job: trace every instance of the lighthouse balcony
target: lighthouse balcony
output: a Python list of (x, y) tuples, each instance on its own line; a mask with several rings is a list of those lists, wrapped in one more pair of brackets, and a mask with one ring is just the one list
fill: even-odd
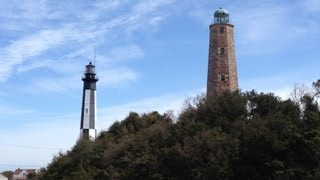
[(92, 80), (97, 81), (100, 79), (95, 75), (86, 75), (82, 77), (83, 82), (85, 80), (90, 80), (88, 81)]

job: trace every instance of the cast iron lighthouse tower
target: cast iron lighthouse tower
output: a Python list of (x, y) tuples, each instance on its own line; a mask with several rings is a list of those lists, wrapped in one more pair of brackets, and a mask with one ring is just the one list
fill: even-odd
[(81, 117), (80, 132), (80, 136), (83, 137), (88, 137), (93, 140), (96, 138), (96, 131), (95, 127), (96, 119), (96, 81), (97, 83), (98, 79), (96, 76), (95, 70), (95, 66), (90, 62), (85, 68), (85, 72), (83, 78), (82, 76), (83, 85), (83, 89), (82, 108)]
[(221, 8), (214, 12), (214, 22), (209, 26), (210, 32), (209, 50), (208, 65), (207, 93), (207, 97), (222, 93), (226, 91), (230, 92), (234, 91), (238, 89), (238, 81), (235, 54), (234, 36), (233, 33), (234, 26), (229, 22), (229, 14), (227, 10)]

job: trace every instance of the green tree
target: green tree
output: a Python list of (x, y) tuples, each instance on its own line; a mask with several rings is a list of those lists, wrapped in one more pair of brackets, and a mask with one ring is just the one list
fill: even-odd
[(254, 91), (242, 92), (224, 93), (208, 99), (204, 96), (199, 96), (185, 105), (177, 119), (173, 122), (172, 115), (155, 112), (140, 115), (132, 112), (122, 121), (114, 123), (107, 131), (101, 132), (94, 142), (84, 138), (79, 140), (73, 148), (65, 153), (60, 153), (54, 157), (52, 162), (33, 179), (295, 179), (315, 179), (320, 178), (320, 115), (317, 97), (306, 94), (300, 98), (298, 103), (289, 99), (284, 100), (270, 93), (258, 93)]

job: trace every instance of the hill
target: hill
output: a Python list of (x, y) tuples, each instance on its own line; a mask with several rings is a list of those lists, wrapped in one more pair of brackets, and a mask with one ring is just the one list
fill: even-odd
[(161, 114), (154, 112), (140, 115), (132, 112), (123, 121), (114, 123), (108, 131), (102, 132), (94, 142), (84, 139), (79, 140), (71, 150), (65, 153), (59, 153), (47, 167), (41, 170), (35, 179), (291, 179), (320, 178), (320, 112), (315, 96), (305, 95), (297, 101), (283, 100), (272, 94), (252, 92), (242, 92), (227, 93), (208, 99), (201, 95), (193, 101), (186, 104), (179, 116), (175, 119), (169, 113)]

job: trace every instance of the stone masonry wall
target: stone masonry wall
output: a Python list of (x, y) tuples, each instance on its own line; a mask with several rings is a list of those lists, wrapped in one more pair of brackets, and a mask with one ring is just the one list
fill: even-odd
[[(210, 27), (209, 55), (208, 62), (207, 96), (210, 96), (221, 93), (225, 91), (230, 91), (230, 92), (234, 91), (238, 89), (238, 82), (236, 62), (235, 55), (235, 51), (233, 31), (234, 26), (230, 24), (212, 24)], [(223, 28), (223, 32), (221, 32), (221, 28)]]

